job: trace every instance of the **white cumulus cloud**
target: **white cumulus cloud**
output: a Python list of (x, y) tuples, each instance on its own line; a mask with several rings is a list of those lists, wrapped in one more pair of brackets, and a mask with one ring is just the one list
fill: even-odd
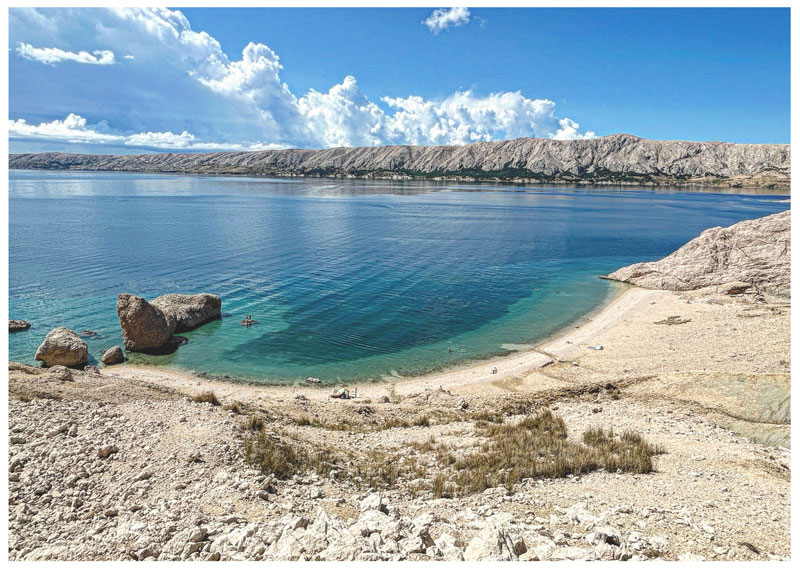
[(101, 144), (175, 150), (253, 150), (276, 149), (284, 146), (259, 143), (249, 145), (218, 142), (202, 142), (197, 140), (195, 136), (187, 131), (178, 134), (171, 132), (144, 132), (129, 134), (114, 132), (104, 120), (89, 126), (87, 119), (71, 112), (65, 119), (31, 125), (25, 119), (8, 120), (9, 137), (14, 138), (24, 138), (38, 140), (55, 140), (79, 143)]
[(319, 140), (321, 145), (330, 147), (343, 146), (369, 146), (390, 143), (385, 131), (387, 116), (376, 104), (370, 101), (360, 90), (355, 77), (347, 76), (341, 83), (334, 86), (326, 93), (320, 93), (312, 89), (298, 101), (298, 110), (310, 137)]
[[(62, 75), (62, 92), (72, 93), (71, 101), (85, 101), (83, 105), (70, 104), (67, 119), (33, 125), (21, 119), (10, 122), (12, 136), (67, 141), (94, 141), (166, 149), (239, 149), (252, 148), (365, 146), (389, 144), (460, 144), (532, 136), (558, 139), (593, 138), (595, 132), (581, 131), (578, 122), (557, 114), (554, 101), (526, 96), (520, 91), (481, 94), (467, 89), (436, 100), (414, 95), (400, 97), (388, 95), (372, 100), (362, 91), (358, 79), (349, 75), (332, 87), (296, 95), (282, 79), (283, 66), (279, 56), (267, 44), (247, 43), (238, 59), (229, 57), (215, 38), (205, 32), (192, 30), (189, 20), (179, 11), (162, 8), (118, 8), (98, 10), (11, 10), (12, 34), (22, 35), (20, 45), (42, 44), (47, 36), (65, 47), (76, 41), (109, 47), (131, 63), (114, 67), (114, 80), (104, 82), (101, 96), (84, 80)], [(435, 33), (470, 20), (467, 8), (437, 9), (425, 23)], [(126, 110), (102, 117), (115, 126), (113, 133), (106, 123), (87, 125), (81, 114), (97, 114), (97, 108)], [(57, 116), (65, 110), (51, 111)], [(15, 114), (12, 96), (11, 115)]]
[(435, 9), (430, 16), (422, 22), (432, 33), (437, 34), (451, 27), (455, 27), (467, 24), (470, 20), (470, 12), (468, 8), (462, 7), (455, 7), (448, 9)]
[(113, 52), (108, 50), (96, 50), (91, 53), (86, 51), (72, 52), (53, 47), (39, 48), (27, 43), (19, 43), (16, 49), (17, 53), (24, 58), (51, 65), (64, 61), (71, 61), (79, 63), (99, 65), (109, 65), (115, 63), (115, 56)]
[(106, 123), (101, 123), (92, 127), (88, 127), (86, 119), (79, 115), (71, 113), (63, 120), (55, 120), (51, 122), (43, 122), (37, 125), (29, 124), (25, 119), (12, 120), (8, 121), (9, 136), (13, 138), (33, 138), (43, 140), (65, 140), (71, 142), (87, 142), (100, 144), (113, 143), (120, 143), (124, 141), (124, 137), (110, 132)]
[(384, 98), (385, 103), (396, 110), (388, 121), (392, 138), (409, 140), (411, 144), (466, 144), (474, 142), (529, 136), (554, 138), (559, 131), (559, 123), (555, 116), (555, 103), (546, 99), (530, 99), (517, 92), (496, 93), (481, 97), (470, 91), (456, 93), (441, 101), (430, 101), (417, 96), (402, 98)]
[(588, 139), (595, 138), (597, 135), (592, 131), (588, 131), (584, 133), (580, 133), (579, 128), (579, 124), (568, 118), (563, 118), (558, 121), (559, 127), (558, 129), (551, 137), (558, 140), (583, 139)]

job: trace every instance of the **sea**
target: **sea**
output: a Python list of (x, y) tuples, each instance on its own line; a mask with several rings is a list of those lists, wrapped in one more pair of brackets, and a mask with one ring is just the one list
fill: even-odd
[[(781, 192), (753, 193), (634, 187), (583, 187), (417, 181), (392, 181), (33, 171), (9, 171), (9, 318), (31, 321), (31, 329), (9, 335), (9, 358), (31, 364), (37, 347), (49, 330), (61, 325), (86, 334), (91, 363), (96, 363), (105, 349), (122, 343), (115, 307), (117, 294), (127, 292), (151, 299), (164, 293), (216, 293), (222, 298), (223, 318), (181, 335), (189, 341), (169, 355), (128, 354), (130, 363), (188, 370), (226, 378), (285, 384), (316, 377), (331, 382), (410, 377), (524, 350), (567, 327), (576, 325), (611, 301), (626, 286), (598, 278), (626, 264), (663, 258), (708, 227), (730, 224), (789, 209), (789, 196)], [(239, 323), (247, 314), (258, 323), (247, 328)]]

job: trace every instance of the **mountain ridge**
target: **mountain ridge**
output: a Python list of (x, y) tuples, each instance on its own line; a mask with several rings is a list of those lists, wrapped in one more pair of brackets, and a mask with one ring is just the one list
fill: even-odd
[(627, 134), (616, 134), (600, 138), (564, 141), (538, 138), (523, 138), (492, 142), (479, 142), (462, 146), (385, 146), (221, 152), (117, 155), (75, 154), (51, 152), (32, 154), (10, 154), (10, 169), (39, 169), (243, 175), (410, 179), (471, 180), (584, 184), (707, 185), (726, 187), (756, 187), (788, 189), (790, 185), (791, 153), (790, 144), (740, 144), (712, 141), (705, 142), (648, 140)]

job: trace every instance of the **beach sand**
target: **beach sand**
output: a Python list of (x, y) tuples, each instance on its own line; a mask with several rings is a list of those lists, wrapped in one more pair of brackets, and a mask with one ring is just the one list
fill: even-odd
[[(312, 400), (327, 401), (332, 387), (345, 386), (360, 399), (378, 399), (382, 396), (412, 396), (427, 391), (441, 389), (453, 394), (490, 396), (500, 393), (529, 393), (593, 383), (611, 383), (625, 385), (630, 393), (678, 400), (712, 414), (729, 426), (754, 429), (744, 423), (761, 423), (773, 439), (773, 425), (782, 425), (786, 434), (775, 439), (783, 445), (788, 445), (790, 351), (788, 342), (790, 303), (776, 298), (769, 304), (752, 303), (746, 300), (698, 293), (678, 293), (629, 287), (601, 311), (531, 350), (415, 378), (341, 384), (269, 386), (196, 377), (192, 373), (142, 366), (125, 365), (104, 369), (103, 374), (149, 382), (194, 393), (212, 390), (219, 396), (257, 404), (301, 394)], [(673, 316), (692, 321), (678, 325), (656, 324)]]

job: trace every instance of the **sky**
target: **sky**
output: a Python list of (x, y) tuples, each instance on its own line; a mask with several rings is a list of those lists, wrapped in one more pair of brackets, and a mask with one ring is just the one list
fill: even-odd
[(788, 9), (649, 9), (433, 8), (369, 9), (180, 8), (41, 9), (15, 8), (9, 10), (9, 135), (11, 152), (49, 151), (123, 153), (267, 149), (293, 147), (314, 148), (395, 144), (463, 144), (528, 136), (572, 140), (627, 132), (644, 138), (759, 143), (790, 143), (790, 17)]

